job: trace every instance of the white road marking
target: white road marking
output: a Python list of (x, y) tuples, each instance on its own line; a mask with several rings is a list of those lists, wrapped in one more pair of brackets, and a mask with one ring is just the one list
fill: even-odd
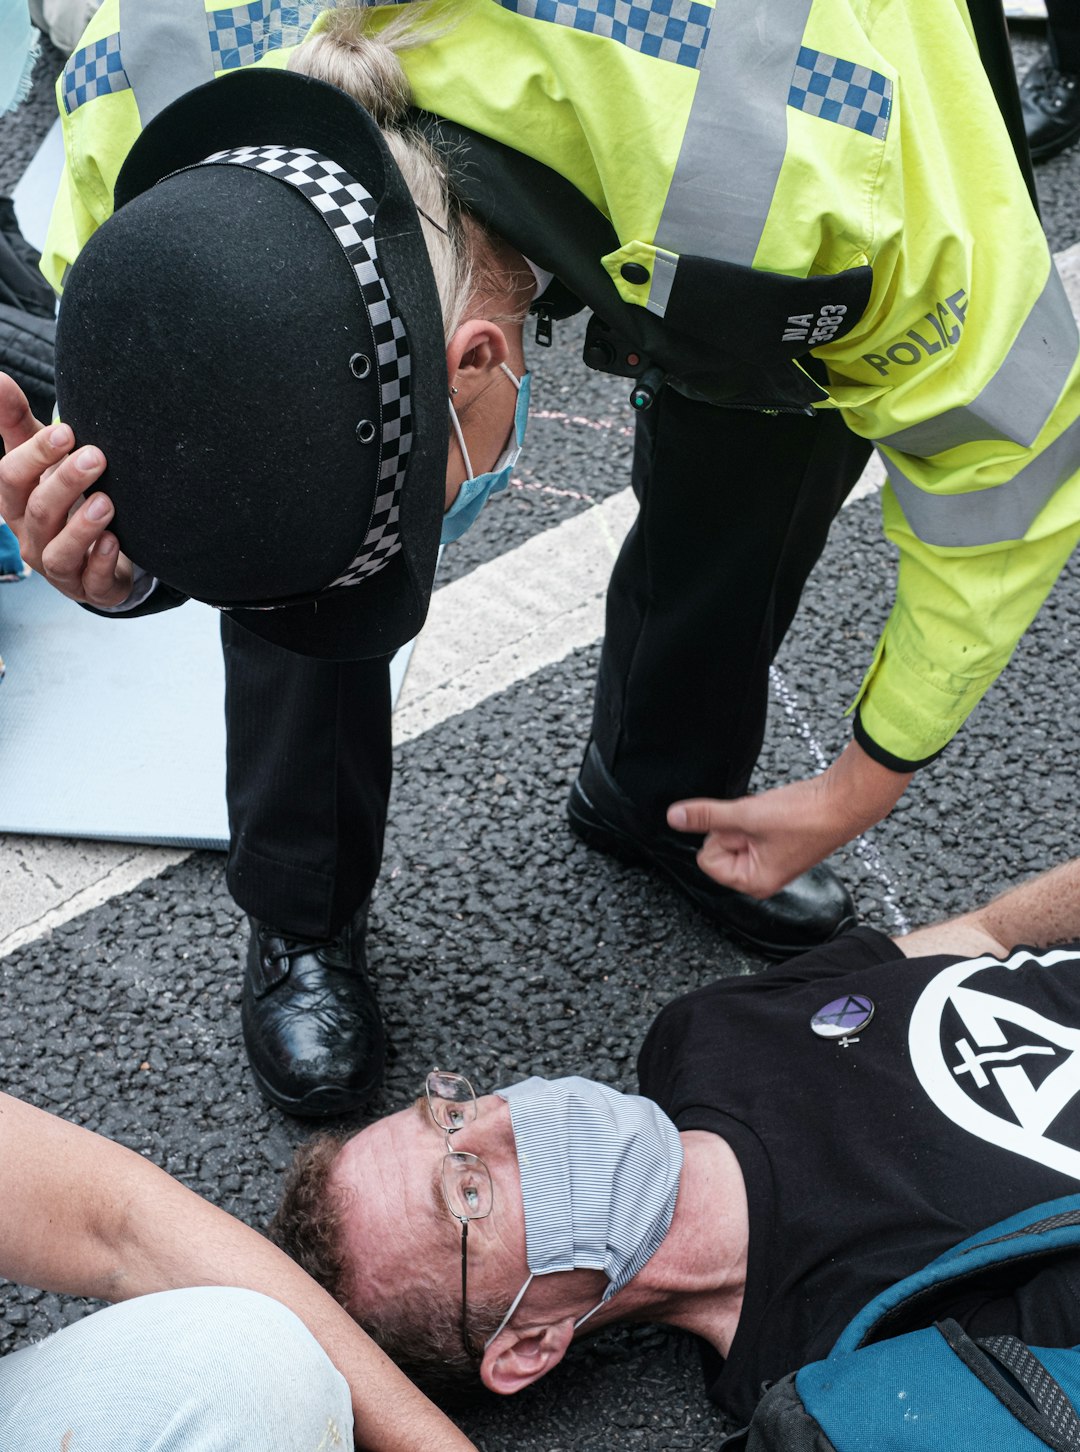
[(137, 847), (126, 844), (74, 841), (62, 839), (9, 836), (0, 841), (0, 957), (51, 932), (55, 927), (133, 888), (190, 855), (186, 850)]
[(604, 633), (604, 594), (613, 559), (636, 513), (636, 502), (629, 488), (528, 541), (435, 593), (426, 627), (418, 641), (394, 716), (395, 742), (405, 742), (560, 660), (578, 647), (591, 644)]

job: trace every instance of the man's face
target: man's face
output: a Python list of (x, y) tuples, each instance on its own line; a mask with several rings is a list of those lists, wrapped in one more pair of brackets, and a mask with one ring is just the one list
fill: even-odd
[[(424, 1286), (453, 1295), (460, 1285), (460, 1223), (449, 1214), (440, 1185), (445, 1140), (431, 1119), (423, 1099), (409, 1108), (380, 1120), (350, 1139), (339, 1153), (330, 1175), (330, 1191), (347, 1195), (349, 1207), (342, 1223), (350, 1302), (375, 1309)], [(468, 1242), (468, 1294), (510, 1301), (527, 1274), (522, 1198), (509, 1106), (491, 1094), (478, 1100), (476, 1120), (451, 1136), (452, 1149), (478, 1155), (488, 1167), (493, 1185), (493, 1210), (487, 1218), (470, 1223)]]

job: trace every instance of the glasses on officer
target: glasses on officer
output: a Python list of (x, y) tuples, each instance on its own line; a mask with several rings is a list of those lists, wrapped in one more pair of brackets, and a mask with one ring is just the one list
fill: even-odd
[(425, 1093), (429, 1113), (437, 1129), (444, 1135), (445, 1149), (441, 1169), (441, 1189), (448, 1211), (461, 1225), (461, 1332), (464, 1351), (474, 1364), (479, 1361), (470, 1344), (467, 1321), (467, 1248), (469, 1223), (490, 1216), (493, 1204), (493, 1189), (489, 1169), (478, 1156), (452, 1149), (452, 1135), (475, 1120), (477, 1113), (476, 1094), (470, 1082), (461, 1075), (434, 1070), (427, 1075)]

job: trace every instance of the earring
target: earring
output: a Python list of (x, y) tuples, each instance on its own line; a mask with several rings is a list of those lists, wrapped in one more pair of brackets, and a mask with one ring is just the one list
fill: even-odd
[(450, 390), (451, 396), (457, 396), (459, 392), (458, 387), (451, 386)]

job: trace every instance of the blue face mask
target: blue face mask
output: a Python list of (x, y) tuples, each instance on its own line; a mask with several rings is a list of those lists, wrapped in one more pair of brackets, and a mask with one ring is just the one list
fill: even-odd
[(455, 542), (472, 526), (489, 498), (507, 488), (512, 470), (517, 462), (524, 441), (529, 407), (531, 373), (526, 371), (520, 381), (504, 363), (499, 366), (518, 390), (514, 421), (513, 439), (493, 470), (474, 476), (459, 420), (451, 401), (449, 405), (452, 424), (468, 474), (454, 502), (442, 518), (441, 544)]
[(489, 1347), (510, 1320), (535, 1276), (581, 1268), (603, 1270), (609, 1283), (601, 1301), (575, 1323), (575, 1330), (633, 1278), (660, 1246), (672, 1223), (683, 1160), (682, 1141), (673, 1123), (654, 1102), (639, 1096), (622, 1094), (579, 1076), (550, 1081), (535, 1077), (495, 1092), (509, 1103), (521, 1180), (529, 1274), (500, 1325), (486, 1343)]

